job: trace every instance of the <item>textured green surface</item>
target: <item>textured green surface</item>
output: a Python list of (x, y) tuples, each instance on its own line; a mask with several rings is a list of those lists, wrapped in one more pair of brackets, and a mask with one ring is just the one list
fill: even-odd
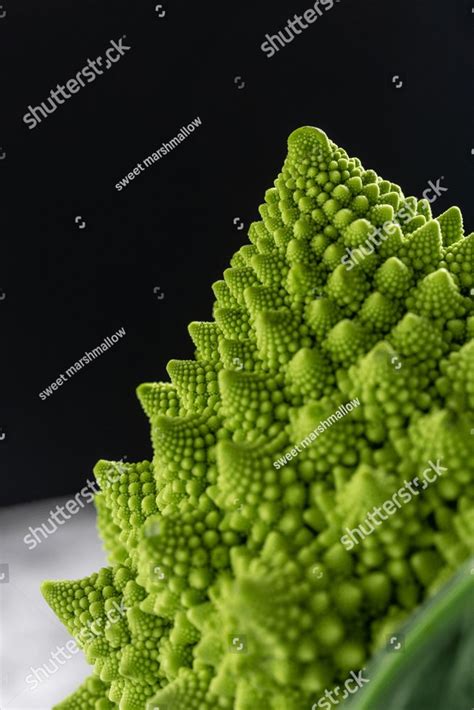
[(474, 557), (465, 565), (447, 586), (413, 615), (397, 637), (396, 643), (377, 655), (367, 671), (371, 680), (348, 706), (348, 710), (372, 710), (377, 707), (386, 710), (435, 710), (471, 708), (474, 689)]
[[(102, 491), (97, 497), (99, 526), (112, 566), (77, 582), (45, 582), (44, 597), (83, 648), (95, 676), (57, 707), (62, 710), (120, 708), (124, 710), (212, 710), (216, 708), (291, 710), (310, 707), (329, 689), (363, 666), (424, 600), (434, 595), (474, 549), (474, 351), (474, 311), (470, 292), (474, 284), (474, 235), (464, 236), (460, 211), (454, 207), (433, 220), (428, 202), (410, 197), (334, 145), (321, 130), (305, 127), (291, 133), (285, 166), (259, 209), (261, 220), (250, 225), (249, 242), (234, 255), (222, 281), (215, 283), (214, 322), (193, 322), (188, 330), (196, 346), (195, 360), (169, 362), (170, 383), (141, 384), (137, 393), (151, 424), (154, 461), (117, 466), (101, 460), (94, 470)], [(447, 471), (349, 552), (339, 541), (345, 527), (360, 524), (368, 512), (424, 470), (430, 460), (440, 459)], [(417, 216), (392, 227), (392, 235), (351, 270), (340, 264), (346, 250), (364, 242), (371, 225), (380, 226), (407, 206)], [(343, 403), (355, 397), (362, 405), (335, 423), (279, 471), (273, 464)], [(114, 604), (128, 609), (118, 619), (105, 616)]]

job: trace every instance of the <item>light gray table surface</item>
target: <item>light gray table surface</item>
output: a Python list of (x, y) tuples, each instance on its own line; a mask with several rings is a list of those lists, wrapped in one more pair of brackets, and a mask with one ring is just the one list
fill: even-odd
[[(29, 549), (23, 540), (30, 526), (36, 527), (48, 521), (49, 512), (74, 496), (0, 509), (0, 710), (50, 710), (58, 702), (76, 689), (91, 670), (81, 652), (71, 653), (66, 649), (56, 664), (51, 654), (68, 642), (72, 638), (43, 599), (39, 587), (42, 580), (79, 579), (107, 564), (96, 529), (96, 518), (93, 504), (86, 505), (33, 549)], [(35, 678), (30, 674), (46, 663), (49, 677), (39, 671), (40, 681), (33, 690)], [(8, 564), (8, 582), (6, 574)]]

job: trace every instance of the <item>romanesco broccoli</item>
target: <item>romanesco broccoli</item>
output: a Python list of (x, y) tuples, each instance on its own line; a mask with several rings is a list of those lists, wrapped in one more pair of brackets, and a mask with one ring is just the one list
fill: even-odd
[[(111, 565), (79, 581), (44, 582), (44, 597), (83, 649), (94, 674), (72, 695), (57, 706), (58, 710), (145, 710), (231, 710), (309, 710), (320, 694), (366, 663), (394, 630), (428, 597), (434, 595), (472, 551), (474, 540), (474, 341), (474, 312), (471, 290), (474, 285), (474, 233), (464, 237), (461, 213), (455, 206), (433, 219), (428, 201), (405, 196), (399, 186), (382, 179), (336, 145), (319, 129), (304, 126), (290, 134), (286, 161), (248, 233), (250, 241), (233, 256), (223, 278), (212, 286), (216, 297), (212, 322), (192, 322), (188, 330), (196, 347), (195, 360), (172, 360), (168, 366), (171, 383), (141, 384), (137, 394), (151, 424), (154, 460), (119, 466), (100, 460), (94, 471), (102, 491), (97, 495), (98, 524)], [(363, 523), (368, 513), (426, 468), (429, 462), (441, 461), (446, 472), (350, 548), (340, 542), (343, 532)], [(352, 398), (361, 404), (301, 448), (298, 444), (319, 424)], [(274, 464), (291, 450), (298, 452), (282, 466)], [(379, 244), (369, 238), (378, 228)]]

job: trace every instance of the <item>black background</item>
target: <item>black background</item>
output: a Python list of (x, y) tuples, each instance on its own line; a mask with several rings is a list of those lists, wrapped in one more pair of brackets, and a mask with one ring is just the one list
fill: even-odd
[[(400, 184), (406, 193), (420, 196), (428, 181), (443, 176), (449, 190), (433, 208), (436, 215), (454, 203), (462, 207), (467, 231), (472, 231), (473, 211), (469, 185), (472, 168), (472, 2), (431, 0), (342, 0), (270, 60), (260, 48), (265, 36), (283, 29), (288, 19), (312, 6), (311, 2), (210, 3), (164, 0), (165, 17), (159, 18), (155, 2), (32, 0), (2, 0), (6, 17), (0, 20), (0, 63), (3, 79), (0, 144), (7, 156), (0, 162), (2, 184), (0, 286), (7, 295), (0, 303), (2, 330), (0, 423), (6, 436), (0, 441), (1, 503), (6, 504), (79, 491), (98, 458), (138, 460), (151, 456), (148, 425), (133, 391), (140, 382), (165, 379), (168, 359), (192, 357), (193, 347), (186, 330), (189, 321), (210, 319), (212, 299), (211, 283), (220, 278), (232, 254), (247, 238), (232, 222), (237, 216), (248, 226), (284, 161), (287, 135), (299, 125), (312, 124), (324, 129), (332, 140), (384, 177)], [(28, 107), (46, 101), (51, 89), (63, 84), (124, 34), (131, 50), (105, 74), (83, 88), (32, 131), (21, 120)], [(203, 123), (189, 138), (118, 193), (114, 186), (134, 167), (198, 115)], [(127, 336), (42, 402), (38, 395), (62, 372), (122, 326)], [(397, 74), (405, 82), (398, 90), (391, 78)], [(82, 231), (74, 221), (80, 215), (87, 225)], [(234, 77), (241, 77), (246, 85), (239, 90)]]

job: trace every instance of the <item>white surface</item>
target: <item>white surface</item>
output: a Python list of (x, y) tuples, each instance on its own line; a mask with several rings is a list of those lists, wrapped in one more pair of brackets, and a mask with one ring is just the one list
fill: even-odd
[[(55, 672), (51, 653), (66, 644), (71, 637), (43, 599), (39, 587), (43, 580), (78, 579), (90, 574), (106, 564), (105, 558), (95, 526), (95, 509), (92, 503), (86, 505), (32, 550), (22, 541), (29, 527), (39, 527), (44, 521), (51, 530), (48, 513), (74, 496), (61, 499), (52, 499), (31, 504), (0, 509), (0, 563), (9, 563), (9, 583), (0, 583), (0, 710), (50, 710), (54, 705), (76, 689), (91, 670), (80, 651), (74, 654), (65, 652), (69, 659), (61, 658)], [(43, 679), (35, 690), (26, 681), (26, 677), (45, 663), (50, 670), (48, 677)]]

